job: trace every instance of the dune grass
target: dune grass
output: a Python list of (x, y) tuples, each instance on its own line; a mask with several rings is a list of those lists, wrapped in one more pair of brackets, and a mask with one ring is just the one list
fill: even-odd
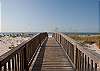
[(92, 35), (85, 35), (87, 36), (83, 35), (85, 36), (81, 35), (70, 35), (68, 36), (76, 40), (77, 41), (79, 41), (83, 43), (88, 43), (89, 44), (96, 43), (96, 44), (100, 50), (100, 35), (96, 35), (90, 36)]

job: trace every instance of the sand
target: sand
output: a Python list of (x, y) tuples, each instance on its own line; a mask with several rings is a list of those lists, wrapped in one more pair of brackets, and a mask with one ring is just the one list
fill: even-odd
[(9, 47), (14, 46), (15, 47), (25, 41), (32, 38), (28, 37), (24, 37), (26, 38), (22, 37), (16, 37), (14, 38), (6, 36), (5, 37), (1, 37), (0, 40), (0, 56), (5, 53), (9, 51), (10, 50), (12, 49), (9, 49)]

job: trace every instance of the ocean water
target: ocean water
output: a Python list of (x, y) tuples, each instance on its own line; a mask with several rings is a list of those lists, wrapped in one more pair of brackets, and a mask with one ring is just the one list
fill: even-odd
[[(11, 35), (9, 34), (15, 35), (19, 35), (24, 33), (26, 35), (33, 35), (33, 36), (39, 33), (40, 32), (0, 32), (0, 35)], [(100, 35), (100, 33), (95, 33), (97, 32), (92, 33), (88, 32), (85, 33), (81, 32), (60, 32), (66, 34), (67, 36), (67, 34), (71, 35), (71, 34), (84, 35)], [(48, 32), (48, 34), (52, 34), (52, 32)]]
[(83, 35), (100, 35), (100, 33), (93, 32), (95, 33), (87, 32), (62, 32), (67, 35), (68, 34), (72, 34)]

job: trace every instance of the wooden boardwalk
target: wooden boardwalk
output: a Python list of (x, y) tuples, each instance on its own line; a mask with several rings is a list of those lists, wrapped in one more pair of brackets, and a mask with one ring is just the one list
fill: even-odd
[(69, 61), (62, 48), (53, 37), (49, 37), (47, 42), (46, 47), (43, 47), (40, 52), (38, 56), (34, 66), (33, 65), (33, 70), (31, 71), (73, 71), (72, 66)]
[[(43, 32), (45, 33), (40, 33), (36, 35), (31, 39), (27, 41), (26, 41), (19, 45), (15, 48), (9, 51), (1, 56), (0, 57), (0, 71), (100, 71), (100, 55), (95, 52), (96, 51), (91, 51), (87, 49), (87, 47), (80, 44), (76, 41), (67, 36), (62, 33), (53, 33), (52, 36), (54, 37), (48, 37), (48, 36), (47, 32)], [(60, 44), (60, 45), (56, 42), (58, 41)], [(50, 33), (49, 36), (51, 35)]]

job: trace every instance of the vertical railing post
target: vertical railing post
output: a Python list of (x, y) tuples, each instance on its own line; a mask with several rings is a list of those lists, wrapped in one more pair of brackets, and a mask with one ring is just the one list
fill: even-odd
[(90, 71), (90, 65), (89, 56), (88, 58), (88, 62), (87, 71)]
[(55, 34), (55, 40), (56, 38), (56, 32)]
[(1, 61), (0, 62), (0, 71), (2, 70)]
[(85, 54), (85, 71), (87, 70), (87, 56)]
[(59, 32), (58, 34), (58, 43), (59, 41)]
[(40, 32), (39, 39), (39, 44), (41, 48), (41, 34)]
[(76, 53), (75, 62), (76, 70), (77, 68), (78, 60), (77, 62), (78, 54), (78, 49), (76, 45)]
[(57, 39), (57, 32), (56, 34), (56, 41)]
[(79, 49), (79, 71), (81, 71), (81, 51)]
[(95, 66), (94, 71), (97, 71), (97, 64), (95, 62)]
[(57, 42), (58, 40), (58, 32), (57, 34)]
[(74, 55), (74, 48), (75, 50), (73, 43), (72, 46), (72, 59), (74, 64), (74, 58), (75, 60)]
[(82, 53), (82, 66), (81, 71), (84, 71), (84, 53)]
[(91, 60), (91, 71), (95, 71), (93, 69), (93, 60)]
[(28, 63), (26, 55), (27, 55), (26, 52), (26, 48), (27, 46), (25, 44), (24, 49), (24, 67), (25, 71), (28, 71), (29, 67), (28, 68)]
[(61, 42), (61, 34), (60, 36), (60, 44)]

